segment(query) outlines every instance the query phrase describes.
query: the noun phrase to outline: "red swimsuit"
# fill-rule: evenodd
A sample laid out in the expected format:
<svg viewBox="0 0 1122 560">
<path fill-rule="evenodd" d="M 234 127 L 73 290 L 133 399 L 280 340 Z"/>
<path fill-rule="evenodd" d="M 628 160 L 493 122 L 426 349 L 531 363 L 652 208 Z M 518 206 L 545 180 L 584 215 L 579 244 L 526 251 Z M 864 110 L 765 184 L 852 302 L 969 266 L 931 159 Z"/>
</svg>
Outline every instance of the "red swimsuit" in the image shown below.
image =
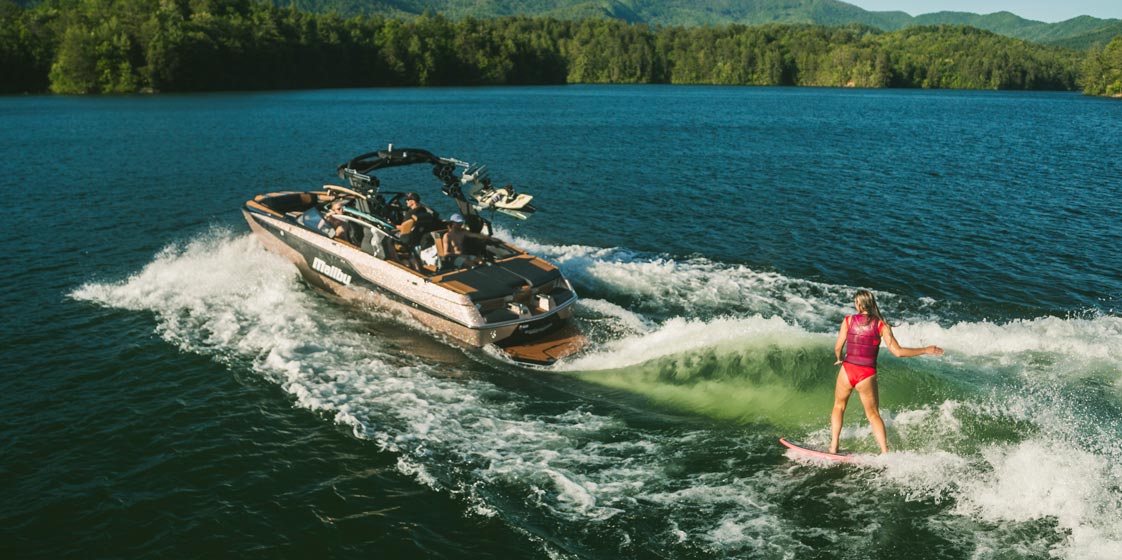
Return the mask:
<svg viewBox="0 0 1122 560">
<path fill-rule="evenodd" d="M 855 387 L 860 382 L 876 374 L 876 361 L 881 340 L 880 331 L 881 322 L 862 314 L 846 316 L 847 331 L 846 342 L 846 355 L 843 366 L 851 387 Z"/>
</svg>

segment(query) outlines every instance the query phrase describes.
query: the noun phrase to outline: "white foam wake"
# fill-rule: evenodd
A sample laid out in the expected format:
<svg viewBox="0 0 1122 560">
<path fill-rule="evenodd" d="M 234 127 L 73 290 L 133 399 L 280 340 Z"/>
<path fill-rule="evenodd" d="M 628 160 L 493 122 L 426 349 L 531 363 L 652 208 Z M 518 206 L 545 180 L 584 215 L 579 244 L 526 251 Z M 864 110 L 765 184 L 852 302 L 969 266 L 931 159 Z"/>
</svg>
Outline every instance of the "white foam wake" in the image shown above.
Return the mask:
<svg viewBox="0 0 1122 560">
<path fill-rule="evenodd" d="M 954 500 L 953 512 L 967 520 L 980 520 L 999 529 L 975 529 L 979 557 L 994 557 L 1020 547 L 1026 553 L 1036 553 L 1017 528 L 1032 522 L 1054 527 L 1060 536 L 1041 534 L 1037 547 L 1047 546 L 1054 555 L 1065 558 L 1109 559 L 1122 557 L 1122 445 L 1117 437 L 1100 439 L 1081 445 L 1079 441 L 1066 438 L 1066 433 L 1082 430 L 1088 419 L 1075 414 L 1053 411 L 1039 416 L 1036 412 L 1046 405 L 1033 396 L 1004 397 L 999 404 L 946 402 L 942 406 L 898 414 L 887 424 L 906 441 L 924 441 L 926 449 L 893 453 L 876 460 L 883 469 L 876 474 L 876 480 L 901 489 L 910 499 Z M 966 424 L 1007 422 L 1011 419 L 1027 427 L 1036 424 L 1022 441 L 979 442 Z M 972 453 L 950 453 L 942 449 L 978 449 Z"/>
<path fill-rule="evenodd" d="M 1093 319 L 1047 317 L 1031 320 L 1018 320 L 1002 325 L 984 321 L 943 326 L 935 322 L 900 323 L 893 326 L 894 337 L 904 347 L 940 346 L 948 352 L 943 358 L 922 357 L 914 364 L 936 359 L 944 370 L 958 370 L 963 377 L 994 375 L 997 371 L 1026 378 L 1039 378 L 1044 370 L 1049 378 L 1076 379 L 1094 375 L 1114 385 L 1122 395 L 1122 318 L 1105 316 Z M 554 366 L 560 371 L 605 370 L 631 366 L 666 356 L 716 348 L 732 348 L 765 342 L 810 350 L 821 354 L 822 361 L 832 362 L 835 333 L 808 330 L 776 316 L 726 316 L 703 320 L 674 317 L 659 323 L 615 306 L 585 303 L 586 307 L 600 314 L 612 316 L 628 327 L 614 329 L 617 337 L 604 341 L 588 353 Z M 882 353 L 891 356 L 886 348 Z"/>
<path fill-rule="evenodd" d="M 715 262 L 703 257 L 676 260 L 664 255 L 641 254 L 621 248 L 609 249 L 574 245 L 558 246 L 540 244 L 528 239 L 513 237 L 512 242 L 559 265 L 566 275 L 582 286 L 628 298 L 635 302 L 635 311 L 664 315 L 668 313 L 691 317 L 742 315 L 780 316 L 789 322 L 815 330 L 831 328 L 823 318 L 839 317 L 849 310 L 849 300 L 853 289 L 786 277 L 778 273 L 754 270 L 746 266 Z"/>
<path fill-rule="evenodd" d="M 595 522 L 634 515 L 644 495 L 674 491 L 682 481 L 667 476 L 677 450 L 688 448 L 705 433 L 652 434 L 633 429 L 617 418 L 589 411 L 581 401 L 544 407 L 523 395 L 511 395 L 491 385 L 411 356 L 388 353 L 370 333 L 354 327 L 355 320 L 301 287 L 290 264 L 263 251 L 251 237 L 215 232 L 186 244 L 166 249 L 138 273 L 120 282 L 90 282 L 70 295 L 77 299 L 122 309 L 150 312 L 156 317 L 160 335 L 187 351 L 247 365 L 282 386 L 300 407 L 319 412 L 398 457 L 399 471 L 436 490 L 459 496 L 475 514 L 504 517 L 521 508 L 516 517 L 531 516 L 574 525 L 576 535 Z M 624 521 L 608 530 L 611 540 L 647 542 L 652 536 Z M 778 517 L 769 531 L 781 532 Z"/>
<path fill-rule="evenodd" d="M 674 352 L 688 351 L 704 345 L 769 334 L 806 338 L 833 337 L 837 331 L 837 319 L 853 311 L 850 302 L 854 287 L 823 284 L 694 257 L 676 261 L 664 255 L 642 254 L 619 248 L 608 249 L 575 245 L 546 245 L 500 232 L 517 244 L 557 263 L 581 288 L 630 300 L 626 308 L 600 300 L 585 300 L 584 307 L 592 317 L 608 316 L 616 323 L 612 337 L 601 350 L 579 362 L 582 369 L 595 361 L 616 368 Z M 927 300 L 908 303 L 912 315 L 891 317 L 896 337 L 903 346 L 939 345 L 952 351 L 949 360 L 989 366 L 1009 366 L 1043 357 L 1050 362 L 1057 357 L 1078 363 L 1075 372 L 1094 359 L 1122 370 L 1122 318 L 1106 315 L 1087 317 L 1044 317 L 1003 322 L 983 321 L 944 322 L 932 311 L 940 302 Z M 885 310 L 902 299 L 892 294 L 877 294 Z"/>
<path fill-rule="evenodd" d="M 279 383 L 301 407 L 320 412 L 398 457 L 400 471 L 437 490 L 460 496 L 476 514 L 535 518 L 534 523 L 566 526 L 568 534 L 589 534 L 619 542 L 642 542 L 732 556 L 803 551 L 802 538 L 846 539 L 840 531 L 818 527 L 807 528 L 782 513 L 787 494 L 817 475 L 789 465 L 743 469 L 741 461 L 761 449 L 751 435 L 729 439 L 719 429 L 663 430 L 630 427 L 625 421 L 577 401 L 544 403 L 468 376 L 455 365 L 428 363 L 412 354 L 398 352 L 362 326 L 361 320 L 302 288 L 292 265 L 263 251 L 250 236 L 215 232 L 161 252 L 141 271 L 120 282 L 90 282 L 74 292 L 71 297 L 111 307 L 153 313 L 161 336 L 185 350 L 244 365 Z M 951 366 L 980 375 L 993 365 L 1021 372 L 1023 395 L 1008 394 L 996 387 L 987 399 L 887 411 L 890 432 L 912 445 L 881 460 L 883 468 L 842 480 L 838 495 L 853 499 L 853 508 L 871 508 L 864 495 L 887 491 L 954 507 L 929 519 L 930 530 L 955 538 L 970 534 L 979 557 L 998 556 L 1003 550 L 1034 545 L 1024 538 L 1023 524 L 1041 522 L 1064 535 L 1040 541 L 1065 558 L 1116 558 L 1122 556 L 1122 431 L 1118 417 L 1092 415 L 1075 404 L 1067 387 L 1034 382 L 1040 372 L 1077 375 L 1085 359 L 1106 364 L 1105 370 L 1117 383 L 1122 332 L 1115 317 L 1087 319 L 1042 319 L 998 325 L 984 322 L 944 326 L 924 320 L 895 326 L 902 344 L 936 343 L 947 347 Z M 565 368 L 591 370 L 626 367 L 650 358 L 708 347 L 733 346 L 763 337 L 830 349 L 832 334 L 787 318 L 797 314 L 749 314 L 657 320 L 605 300 L 586 301 L 585 312 L 610 319 L 623 334 Z M 617 256 L 597 257 L 594 250 L 574 249 L 612 293 L 628 290 L 626 281 L 602 270 L 619 266 Z M 978 440 L 978 431 L 1005 424 L 1025 431 L 1024 436 Z M 715 455 L 706 465 L 724 464 L 717 472 L 691 471 L 691 454 Z M 870 437 L 865 428 L 847 428 L 847 438 Z M 805 306 L 829 308 L 829 296 Z M 675 288 L 651 293 L 678 293 Z"/>
</svg>

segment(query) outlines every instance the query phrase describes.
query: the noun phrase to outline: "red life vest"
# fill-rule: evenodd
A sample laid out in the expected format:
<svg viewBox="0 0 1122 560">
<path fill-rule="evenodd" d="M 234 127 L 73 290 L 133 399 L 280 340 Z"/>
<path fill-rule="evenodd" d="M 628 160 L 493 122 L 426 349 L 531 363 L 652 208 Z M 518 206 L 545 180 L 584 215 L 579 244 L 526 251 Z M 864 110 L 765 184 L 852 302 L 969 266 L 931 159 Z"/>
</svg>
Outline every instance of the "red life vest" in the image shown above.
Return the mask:
<svg viewBox="0 0 1122 560">
<path fill-rule="evenodd" d="M 878 319 L 872 318 L 862 314 L 858 314 L 847 317 L 848 325 L 846 340 L 846 351 L 845 362 L 868 367 L 875 367 L 879 350 L 881 338 L 879 331 L 881 323 Z"/>
</svg>

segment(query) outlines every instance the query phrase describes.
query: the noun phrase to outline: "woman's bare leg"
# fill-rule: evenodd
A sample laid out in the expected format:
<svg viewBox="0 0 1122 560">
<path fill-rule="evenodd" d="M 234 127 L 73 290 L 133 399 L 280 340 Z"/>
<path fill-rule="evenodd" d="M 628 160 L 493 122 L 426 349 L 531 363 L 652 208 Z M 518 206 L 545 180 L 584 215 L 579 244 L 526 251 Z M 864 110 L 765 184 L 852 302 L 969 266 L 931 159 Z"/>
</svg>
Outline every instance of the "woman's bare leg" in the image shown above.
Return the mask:
<svg viewBox="0 0 1122 560">
<path fill-rule="evenodd" d="M 837 453 L 839 445 L 839 440 L 844 414 L 852 389 L 843 367 L 839 371 L 835 387 L 835 396 L 834 403 L 831 415 L 831 441 L 829 449 L 829 453 Z"/>
<path fill-rule="evenodd" d="M 873 434 L 880 448 L 882 453 L 887 453 L 888 449 L 886 439 L 886 432 L 883 421 L 879 413 L 879 391 L 875 375 L 858 383 L 856 387 L 872 429 Z"/>
</svg>

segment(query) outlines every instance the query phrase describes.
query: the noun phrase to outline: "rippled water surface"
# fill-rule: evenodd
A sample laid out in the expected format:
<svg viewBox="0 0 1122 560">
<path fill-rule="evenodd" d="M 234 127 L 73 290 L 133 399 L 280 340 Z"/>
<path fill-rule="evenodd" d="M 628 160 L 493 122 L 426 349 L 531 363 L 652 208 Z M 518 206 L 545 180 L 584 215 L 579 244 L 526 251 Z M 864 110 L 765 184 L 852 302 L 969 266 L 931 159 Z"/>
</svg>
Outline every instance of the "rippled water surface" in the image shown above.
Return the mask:
<svg viewBox="0 0 1122 560">
<path fill-rule="evenodd" d="M 1122 159 L 1117 156 L 1122 103 L 1071 94 L 683 87 L 397 89 L 106 98 L 0 97 L 0 179 L 7 204 L 1 262 L 5 372 L 0 377 L 0 551 L 5 557 L 190 556 L 449 558 L 1122 558 L 1122 216 Z M 335 165 L 388 143 L 487 164 L 494 179 L 534 194 L 541 213 L 525 223 L 497 218 L 501 235 L 559 264 L 581 294 L 577 320 L 593 342 L 586 352 L 549 369 L 526 369 L 443 341 L 402 317 L 339 303 L 308 288 L 288 262 L 261 249 L 237 210 L 253 194 L 336 183 Z M 874 289 L 902 345 L 943 345 L 944 358 L 881 359 L 881 402 L 894 452 L 853 465 L 819 465 L 786 456 L 777 437 L 827 442 L 835 331 L 858 286 Z M 876 447 L 854 398 L 842 445 L 869 454 Z M 382 184 L 422 181 L 437 209 L 450 213 L 426 171 L 393 171 Z"/>
</svg>

